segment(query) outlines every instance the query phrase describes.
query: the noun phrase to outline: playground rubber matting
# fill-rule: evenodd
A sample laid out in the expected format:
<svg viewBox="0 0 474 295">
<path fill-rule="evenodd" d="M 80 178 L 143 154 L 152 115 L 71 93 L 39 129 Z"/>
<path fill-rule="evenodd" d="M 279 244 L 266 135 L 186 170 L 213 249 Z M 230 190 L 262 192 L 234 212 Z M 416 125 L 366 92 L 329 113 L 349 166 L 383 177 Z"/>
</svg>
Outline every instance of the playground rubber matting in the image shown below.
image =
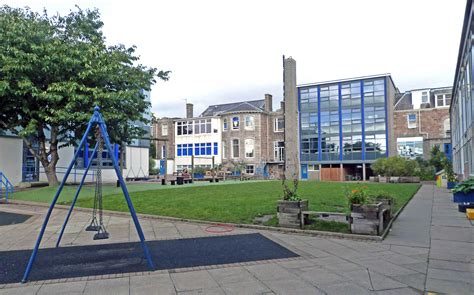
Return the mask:
<svg viewBox="0 0 474 295">
<path fill-rule="evenodd" d="M 29 219 L 31 216 L 32 215 L 27 215 L 15 213 L 4 212 L 0 212 L 0 226 L 10 225 L 22 223 Z"/>
<path fill-rule="evenodd" d="M 157 270 L 204 266 L 274 259 L 290 258 L 300 256 L 260 234 L 250 234 L 228 235 L 223 236 L 169 240 L 146 241 Z M 29 281 L 45 280 L 124 273 L 149 271 L 141 246 L 139 242 L 129 242 L 84 246 L 71 246 L 40 249 L 30 274 Z M 0 252 L 0 284 L 20 282 L 32 250 L 15 250 Z"/>
</svg>

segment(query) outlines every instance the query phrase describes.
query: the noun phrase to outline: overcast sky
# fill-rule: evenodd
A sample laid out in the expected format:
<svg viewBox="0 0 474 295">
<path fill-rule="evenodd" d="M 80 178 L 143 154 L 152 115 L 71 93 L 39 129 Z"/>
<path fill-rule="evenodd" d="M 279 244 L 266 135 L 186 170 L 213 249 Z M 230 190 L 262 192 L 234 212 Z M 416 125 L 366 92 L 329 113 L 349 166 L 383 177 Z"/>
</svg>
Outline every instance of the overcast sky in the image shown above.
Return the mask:
<svg viewBox="0 0 474 295">
<path fill-rule="evenodd" d="M 265 92 L 274 95 L 274 109 L 282 97 L 282 55 L 291 56 L 297 61 L 297 84 L 384 73 L 391 73 L 396 84 L 402 92 L 414 88 L 448 86 L 453 82 L 466 0 L 397 0 L 281 1 L 246 0 L 232 1 L 168 1 L 135 0 L 131 1 L 79 0 L 74 1 L 62 0 L 0 0 L 4 4 L 17 7 L 28 6 L 37 12 L 46 7 L 49 14 L 65 14 L 77 4 L 82 8 L 98 8 L 102 16 L 105 35 L 109 44 L 122 43 L 129 46 L 136 45 L 142 64 L 172 71 L 171 78 L 168 82 L 159 81 L 152 89 L 151 96 L 154 112 L 157 117 L 185 115 L 185 99 L 195 105 L 196 116 L 210 104 L 247 100 L 263 99 Z"/>
</svg>

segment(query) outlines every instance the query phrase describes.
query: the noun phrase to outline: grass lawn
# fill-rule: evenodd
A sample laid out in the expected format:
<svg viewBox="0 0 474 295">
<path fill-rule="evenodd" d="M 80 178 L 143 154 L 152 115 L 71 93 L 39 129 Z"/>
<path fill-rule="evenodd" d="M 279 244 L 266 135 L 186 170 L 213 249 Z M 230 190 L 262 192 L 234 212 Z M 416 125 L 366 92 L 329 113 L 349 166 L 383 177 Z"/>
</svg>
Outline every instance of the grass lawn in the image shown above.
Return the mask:
<svg viewBox="0 0 474 295">
<path fill-rule="evenodd" d="M 275 214 L 277 202 L 281 195 L 281 185 L 279 181 L 261 181 L 259 182 L 243 182 L 221 185 L 211 185 L 171 187 L 167 189 L 139 190 L 130 185 L 131 195 L 136 211 L 141 213 L 220 222 L 245 223 L 253 223 L 254 217 L 270 214 Z M 359 186 L 355 183 L 317 182 L 312 181 L 300 182 L 299 194 L 304 198 L 309 200 L 310 210 L 318 211 L 341 212 L 346 212 L 346 204 L 345 192 Z M 411 198 L 421 185 L 415 184 L 370 184 L 365 184 L 370 192 L 385 191 L 390 193 L 395 199 L 395 210 L 397 210 Z M 104 209 L 119 211 L 128 211 L 123 195 L 112 193 L 117 190 L 111 188 L 104 191 Z M 94 188 L 90 187 L 89 197 L 80 196 L 77 206 L 86 207 L 92 207 L 93 201 L 92 194 Z M 69 203 L 68 199 L 59 203 Z M 40 199 L 40 194 L 35 195 Z"/>
<path fill-rule="evenodd" d="M 52 200 L 57 190 L 57 187 L 43 187 L 39 188 L 31 189 L 17 192 L 13 193 L 13 199 L 29 201 L 44 202 L 50 203 Z M 173 186 L 169 185 L 163 186 L 159 183 L 127 183 L 127 188 L 130 193 L 151 190 L 159 190 L 189 188 L 189 185 L 177 186 Z M 63 204 L 71 202 L 77 190 L 77 185 L 66 185 L 63 189 L 58 202 Z M 84 185 L 81 191 L 79 199 L 86 198 L 84 199 L 91 198 L 94 196 L 95 185 Z M 121 194 L 122 190 L 111 184 L 103 184 L 103 196 L 117 194 Z M 239 183 L 241 181 L 230 181 L 215 183 L 211 183 L 204 181 L 200 181 L 192 183 L 192 187 L 206 186 L 211 185 L 215 186 Z"/>
</svg>

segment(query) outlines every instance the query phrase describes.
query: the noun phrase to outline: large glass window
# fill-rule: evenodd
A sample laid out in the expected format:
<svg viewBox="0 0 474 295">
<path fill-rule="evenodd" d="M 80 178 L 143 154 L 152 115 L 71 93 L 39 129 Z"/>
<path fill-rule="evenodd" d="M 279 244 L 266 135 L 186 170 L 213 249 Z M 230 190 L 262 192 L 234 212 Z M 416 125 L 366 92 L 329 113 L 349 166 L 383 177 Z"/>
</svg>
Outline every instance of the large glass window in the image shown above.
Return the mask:
<svg viewBox="0 0 474 295">
<path fill-rule="evenodd" d="M 364 115 L 365 147 L 365 157 L 367 160 L 371 160 L 386 156 L 386 116 L 384 79 L 381 79 L 364 81 Z"/>
<path fill-rule="evenodd" d="M 248 158 L 252 158 L 254 157 L 255 141 L 254 139 L 245 139 L 245 157 Z"/>
<path fill-rule="evenodd" d="M 255 128 L 254 120 L 254 116 L 245 116 L 245 130 L 254 130 Z"/>
<path fill-rule="evenodd" d="M 240 127 L 240 118 L 236 116 L 237 117 L 233 117 L 232 120 L 232 129 L 234 130 L 238 130 Z"/>
<path fill-rule="evenodd" d="M 302 161 L 317 161 L 318 159 L 318 139 L 317 137 L 314 137 L 310 138 L 303 138 L 302 140 L 301 149 L 301 153 Z"/>
<path fill-rule="evenodd" d="M 193 121 L 180 121 L 182 122 L 177 122 L 177 135 L 189 135 L 193 134 Z"/>
<path fill-rule="evenodd" d="M 202 119 L 194 121 L 194 133 L 197 134 L 206 134 L 211 133 L 211 119 Z"/>
<path fill-rule="evenodd" d="M 163 124 L 161 130 L 162 128 L 162 134 L 160 135 L 164 136 L 167 136 L 168 134 L 168 126 L 167 124 Z"/>
<path fill-rule="evenodd" d="M 278 162 L 283 162 L 284 160 L 284 141 L 275 141 L 274 144 L 274 160 Z"/>
<path fill-rule="evenodd" d="M 427 103 L 429 102 L 429 98 L 428 91 L 423 91 L 422 94 L 422 103 Z"/>
<path fill-rule="evenodd" d="M 224 118 L 223 121 L 223 129 L 225 132 L 228 128 L 228 123 L 227 118 Z"/>
<path fill-rule="evenodd" d="M 278 118 L 275 118 L 274 127 L 274 131 L 277 132 L 283 132 L 284 130 L 284 118 L 282 117 Z"/>
<path fill-rule="evenodd" d="M 246 165 L 246 168 L 245 173 L 248 174 L 253 175 L 255 172 L 255 166 L 253 165 Z"/>
<path fill-rule="evenodd" d="M 177 156 L 192 156 L 193 154 L 193 144 L 178 144 L 177 147 Z"/>
<path fill-rule="evenodd" d="M 235 158 L 239 158 L 240 154 L 239 153 L 240 145 L 239 143 L 239 139 L 233 139 L 232 142 L 232 157 Z"/>
<path fill-rule="evenodd" d="M 308 87 L 310 88 L 305 88 L 300 90 L 300 102 L 301 110 L 304 111 L 312 109 L 317 108 L 317 98 L 318 100 L 317 93 L 317 87 Z"/>
</svg>

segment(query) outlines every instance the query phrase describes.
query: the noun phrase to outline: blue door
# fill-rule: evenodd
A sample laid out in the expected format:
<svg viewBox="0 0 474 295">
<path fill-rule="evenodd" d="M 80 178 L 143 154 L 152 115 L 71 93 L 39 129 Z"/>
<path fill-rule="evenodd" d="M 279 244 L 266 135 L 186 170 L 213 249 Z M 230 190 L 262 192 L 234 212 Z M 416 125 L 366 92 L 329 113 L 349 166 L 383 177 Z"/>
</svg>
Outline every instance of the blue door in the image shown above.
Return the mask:
<svg viewBox="0 0 474 295">
<path fill-rule="evenodd" d="M 447 158 L 451 161 L 452 155 L 452 148 L 451 143 L 445 143 L 444 146 L 444 152 Z"/>
<path fill-rule="evenodd" d="M 160 161 L 160 175 L 165 175 L 166 173 L 166 168 L 165 161 L 167 160 L 163 159 L 161 160 Z"/>
<path fill-rule="evenodd" d="M 301 179 L 306 180 L 308 179 L 308 165 L 306 164 L 301 164 Z"/>
</svg>

